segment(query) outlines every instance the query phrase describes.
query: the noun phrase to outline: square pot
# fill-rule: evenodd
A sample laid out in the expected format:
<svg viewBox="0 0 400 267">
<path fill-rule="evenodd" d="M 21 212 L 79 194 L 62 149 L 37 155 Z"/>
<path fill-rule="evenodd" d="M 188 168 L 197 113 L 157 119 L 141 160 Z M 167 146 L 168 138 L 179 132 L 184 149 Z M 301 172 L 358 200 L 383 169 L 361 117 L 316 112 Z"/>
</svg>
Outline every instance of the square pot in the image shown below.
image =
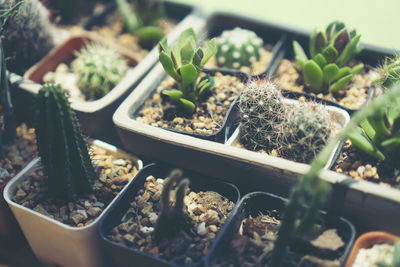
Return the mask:
<svg viewBox="0 0 400 267">
<path fill-rule="evenodd" d="M 133 182 L 129 186 L 128 190 L 124 192 L 121 198 L 116 202 L 112 206 L 100 222 L 99 230 L 104 253 L 108 255 L 109 260 L 108 264 L 115 266 L 130 266 L 133 264 L 140 266 L 181 266 L 165 260 L 151 255 L 136 248 L 127 246 L 123 244 L 110 240 L 107 236 L 115 226 L 119 224 L 122 218 L 130 206 L 130 202 L 134 199 L 137 193 L 143 187 L 147 177 L 151 175 L 156 178 L 163 177 L 167 177 L 170 172 L 173 168 L 172 166 L 164 165 L 150 164 L 143 168 L 138 174 Z M 239 202 L 240 197 L 238 189 L 234 185 L 220 181 L 212 177 L 205 177 L 201 174 L 184 171 L 184 176 L 190 178 L 190 188 L 194 191 L 202 191 L 211 190 L 216 192 L 227 198 L 231 201 L 235 203 Z M 202 261 L 193 263 L 194 266 L 202 265 Z"/>
<path fill-rule="evenodd" d="M 93 137 L 108 141 L 117 142 L 117 137 L 111 120 L 113 112 L 139 81 L 158 60 L 158 51 L 156 46 L 133 68 L 129 69 L 123 80 L 111 91 L 99 100 L 90 102 L 72 101 L 72 107 L 75 111 L 80 122 L 83 132 Z M 13 87 L 11 94 L 13 101 L 17 118 L 24 121 L 32 121 L 32 110 L 31 110 L 33 95 L 36 95 L 41 86 L 38 80 L 34 81 L 30 80 L 24 75 L 24 78 L 16 74 L 12 73 L 9 77 L 10 82 Z M 206 24 L 204 19 L 195 15 L 198 12 L 191 6 L 169 3 L 168 2 L 167 15 L 181 20 L 167 36 L 169 43 L 173 43 L 179 36 L 182 31 L 189 27 L 193 27 L 196 32 Z"/>
<path fill-rule="evenodd" d="M 82 227 L 72 227 L 59 222 L 33 210 L 16 203 L 10 199 L 14 195 L 18 184 L 26 180 L 31 172 L 33 172 L 40 162 L 40 158 L 36 158 L 13 179 L 6 187 L 4 191 L 4 197 L 20 225 L 23 232 L 36 257 L 42 262 L 49 265 L 69 266 L 73 267 L 82 266 L 100 266 L 102 262 L 102 257 L 99 248 L 97 229 L 98 224 L 101 218 L 115 201 L 117 200 L 128 187 L 128 184 L 121 191 L 96 219 L 89 225 Z M 143 165 L 141 160 L 120 150 L 113 146 L 98 140 L 94 140 L 93 145 L 104 149 L 113 154 L 128 158 L 135 162 L 137 168 L 141 169 Z M 134 180 L 133 178 L 130 183 Z"/>
<path fill-rule="evenodd" d="M 205 266 L 214 266 L 222 256 L 230 257 L 229 249 L 231 241 L 234 236 L 238 231 L 241 225 L 242 220 L 250 216 L 256 217 L 261 213 L 268 211 L 277 211 L 281 215 L 285 207 L 287 200 L 272 194 L 261 192 L 253 192 L 244 196 L 231 214 L 229 218 L 217 239 L 212 245 L 211 252 L 207 255 Z M 340 259 L 342 263 L 345 261 L 347 256 L 354 241 L 355 235 L 355 228 L 350 222 L 343 218 L 333 217 L 328 218 L 327 214 L 322 212 L 320 223 L 328 229 L 333 228 L 337 229 L 339 234 L 346 246 L 340 249 L 341 254 Z"/>
</svg>

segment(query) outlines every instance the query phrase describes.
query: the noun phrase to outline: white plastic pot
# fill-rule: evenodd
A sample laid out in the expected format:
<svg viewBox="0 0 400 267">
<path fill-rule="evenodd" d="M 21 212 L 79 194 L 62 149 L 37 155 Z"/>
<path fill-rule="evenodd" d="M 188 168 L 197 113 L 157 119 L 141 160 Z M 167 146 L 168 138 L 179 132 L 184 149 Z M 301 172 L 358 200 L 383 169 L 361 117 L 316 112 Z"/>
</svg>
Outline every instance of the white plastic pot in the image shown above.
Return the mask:
<svg viewBox="0 0 400 267">
<path fill-rule="evenodd" d="M 124 188 L 94 221 L 89 225 L 82 227 L 72 227 L 59 222 L 30 209 L 18 204 L 11 200 L 17 189 L 17 185 L 21 183 L 27 179 L 29 174 L 39 165 L 40 159 L 36 158 L 21 171 L 6 187 L 4 191 L 4 197 L 11 209 L 21 227 L 24 234 L 36 257 L 42 262 L 50 266 L 77 267 L 94 267 L 101 266 L 102 260 L 99 243 L 99 236 L 97 230 L 98 224 L 101 218 L 113 203 L 120 197 L 121 193 L 127 189 L 128 184 Z M 138 169 L 142 169 L 143 165 L 141 160 L 118 149 L 114 146 L 95 140 L 93 145 L 106 149 L 114 154 L 128 158 L 135 162 Z"/>
</svg>

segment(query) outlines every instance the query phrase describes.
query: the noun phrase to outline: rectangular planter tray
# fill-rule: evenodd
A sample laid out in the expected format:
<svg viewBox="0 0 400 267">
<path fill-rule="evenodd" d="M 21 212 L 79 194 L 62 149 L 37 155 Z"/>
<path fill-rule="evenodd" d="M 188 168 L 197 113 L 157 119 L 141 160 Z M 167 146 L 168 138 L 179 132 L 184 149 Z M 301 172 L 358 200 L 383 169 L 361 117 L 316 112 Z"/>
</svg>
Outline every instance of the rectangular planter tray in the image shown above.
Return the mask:
<svg viewBox="0 0 400 267">
<path fill-rule="evenodd" d="M 71 106 L 75 111 L 82 127 L 82 131 L 92 137 L 115 143 L 116 139 L 115 131 L 112 122 L 112 114 L 123 100 L 132 90 L 153 65 L 158 61 L 158 50 L 156 45 L 135 67 L 128 70 L 128 73 L 115 89 L 103 97 L 95 101 L 88 102 L 84 101 L 78 101 L 71 99 Z M 21 120 L 31 122 L 33 113 L 32 106 L 33 96 L 40 90 L 41 85 L 10 72 L 9 79 L 12 86 L 11 95 L 13 101 L 16 117 Z M 195 14 L 200 12 L 193 7 L 188 5 L 172 3 L 165 3 L 168 16 L 179 19 L 183 18 L 167 36 L 170 44 L 175 41 L 183 30 L 189 27 L 193 27 L 196 32 L 205 25 L 205 20 Z"/>
<path fill-rule="evenodd" d="M 292 186 L 297 183 L 299 175 L 303 174 L 308 170 L 309 165 L 260 154 L 242 149 L 173 132 L 163 129 L 150 126 L 133 120 L 130 115 L 135 105 L 139 105 L 140 98 L 145 96 L 162 78 L 163 70 L 161 66 L 157 65 L 126 100 L 121 105 L 114 114 L 113 120 L 124 147 L 128 150 L 147 158 L 157 161 L 165 162 L 206 174 L 216 176 L 230 177 L 230 182 L 238 186 L 242 194 L 247 192 L 263 190 L 282 196 L 287 196 Z M 399 233 L 398 221 L 400 221 L 400 214 L 398 210 L 400 206 L 400 191 L 395 189 L 382 187 L 376 184 L 364 181 L 357 181 L 347 176 L 328 170 L 323 170 L 320 175 L 321 178 L 331 183 L 340 194 L 335 194 L 338 212 L 343 211 L 342 215 L 352 220 L 355 224 L 367 228 L 384 230 Z M 308 40 L 309 32 L 295 29 L 290 29 L 286 26 L 264 22 L 266 29 L 270 28 L 287 33 L 290 38 L 304 41 Z M 375 60 L 378 54 L 384 56 L 391 51 L 371 46 L 365 46 L 364 50 L 360 56 L 366 59 L 367 64 Z M 230 17 L 230 13 L 217 13 L 212 16 Z M 251 23 L 252 19 L 246 19 Z"/>
</svg>

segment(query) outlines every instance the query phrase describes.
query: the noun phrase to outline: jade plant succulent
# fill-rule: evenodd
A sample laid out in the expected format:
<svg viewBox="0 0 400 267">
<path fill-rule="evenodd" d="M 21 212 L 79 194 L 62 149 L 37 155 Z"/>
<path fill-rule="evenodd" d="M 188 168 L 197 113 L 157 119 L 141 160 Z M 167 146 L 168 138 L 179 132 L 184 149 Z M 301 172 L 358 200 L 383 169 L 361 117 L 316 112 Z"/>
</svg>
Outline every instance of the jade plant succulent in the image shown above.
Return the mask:
<svg viewBox="0 0 400 267">
<path fill-rule="evenodd" d="M 345 87 L 349 83 L 353 76 L 362 70 L 364 65 L 360 64 L 350 67 L 349 63 L 361 50 L 359 43 L 361 35 L 357 34 L 355 30 L 349 31 L 342 22 L 334 21 L 328 25 L 324 31 L 319 31 L 315 30 L 310 37 L 309 44 L 309 59 L 300 44 L 296 41 L 293 42 L 293 46 L 295 58 L 301 67 L 305 84 L 309 89 L 315 93 L 336 93 Z"/>
<path fill-rule="evenodd" d="M 221 36 L 217 38 L 217 49 L 216 56 L 217 66 L 222 67 L 233 68 L 238 69 L 243 66 L 249 66 L 260 59 L 260 50 L 263 45 L 263 40 L 260 38 L 252 31 L 237 27 L 232 30 L 227 30 L 222 32 Z"/>
<path fill-rule="evenodd" d="M 198 81 L 199 76 L 207 61 L 215 54 L 216 48 L 216 43 L 215 39 L 210 40 L 207 44 L 206 48 L 196 48 L 196 42 L 197 38 L 193 28 L 189 28 L 184 31 L 181 34 L 178 41 L 170 47 L 168 47 L 166 38 L 159 42 L 159 59 L 164 69 L 176 82 L 177 89 L 163 90 L 162 93 L 168 96 L 179 104 L 189 114 L 194 113 L 196 106 L 196 102 L 214 87 L 214 80 L 209 76 L 203 77 Z"/>
<path fill-rule="evenodd" d="M 183 172 L 178 169 L 174 169 L 164 181 L 162 193 L 160 200 L 160 213 L 155 228 L 155 236 L 156 240 L 168 239 L 174 237 L 181 230 L 189 232 L 193 223 L 189 215 L 184 210 L 184 197 L 188 186 L 190 182 L 187 178 L 183 178 Z M 170 196 L 174 190 L 175 198 L 172 202 Z M 173 190 L 174 184 L 176 184 L 176 189 Z"/>
<path fill-rule="evenodd" d="M 158 0 L 133 0 L 133 9 L 127 0 L 116 0 L 118 9 L 124 22 L 125 26 L 129 32 L 138 36 L 140 42 L 143 46 L 147 46 L 152 45 L 160 40 L 164 35 L 163 29 L 157 25 L 158 20 L 164 15 L 164 6 L 162 1 Z"/>
<path fill-rule="evenodd" d="M 118 50 L 112 47 L 95 43 L 91 43 L 86 45 L 87 46 L 76 53 L 77 58 L 71 64 L 72 69 L 79 77 L 78 86 L 88 99 L 95 99 L 103 96 L 109 92 L 113 87 L 121 81 L 128 69 L 128 63 L 118 51 Z"/>
<path fill-rule="evenodd" d="M 36 97 L 35 110 L 36 134 L 39 154 L 44 168 L 44 172 L 48 178 L 48 183 L 50 191 L 56 199 L 65 200 L 73 200 L 81 196 L 92 192 L 92 184 L 96 176 L 88 151 L 86 143 L 82 135 L 76 116 L 69 103 L 64 91 L 61 86 L 50 83 L 43 86 Z"/>
</svg>

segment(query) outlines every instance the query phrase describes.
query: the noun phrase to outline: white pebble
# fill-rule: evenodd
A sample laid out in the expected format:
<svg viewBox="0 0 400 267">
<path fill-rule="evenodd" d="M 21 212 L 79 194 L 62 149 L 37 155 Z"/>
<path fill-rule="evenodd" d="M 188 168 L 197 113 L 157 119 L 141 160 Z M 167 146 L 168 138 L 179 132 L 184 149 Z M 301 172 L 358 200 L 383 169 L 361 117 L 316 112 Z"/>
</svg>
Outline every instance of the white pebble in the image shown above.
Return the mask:
<svg viewBox="0 0 400 267">
<path fill-rule="evenodd" d="M 149 227 L 145 226 L 140 229 L 142 233 L 146 234 L 146 235 L 151 233 L 155 230 L 154 229 L 153 227 Z"/>
<path fill-rule="evenodd" d="M 205 222 L 203 222 L 199 224 L 197 228 L 197 234 L 201 236 L 205 236 L 207 234 L 207 230 L 206 227 Z"/>
</svg>

